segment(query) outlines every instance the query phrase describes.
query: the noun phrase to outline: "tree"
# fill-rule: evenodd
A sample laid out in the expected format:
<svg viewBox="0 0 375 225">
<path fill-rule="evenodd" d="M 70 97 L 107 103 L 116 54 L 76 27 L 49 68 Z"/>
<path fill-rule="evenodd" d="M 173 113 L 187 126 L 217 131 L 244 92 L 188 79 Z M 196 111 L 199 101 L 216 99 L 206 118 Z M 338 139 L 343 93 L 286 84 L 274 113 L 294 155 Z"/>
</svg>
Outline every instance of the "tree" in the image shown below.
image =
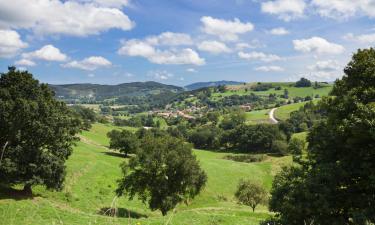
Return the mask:
<svg viewBox="0 0 375 225">
<path fill-rule="evenodd" d="M 283 98 L 288 99 L 289 97 L 289 93 L 288 89 L 284 89 L 284 91 Z"/>
<path fill-rule="evenodd" d="M 113 149 L 119 150 L 120 152 L 125 154 L 125 157 L 127 157 L 129 153 L 135 153 L 137 150 L 139 146 L 139 141 L 136 135 L 133 133 L 127 130 L 123 130 L 119 131 L 117 130 L 113 130 L 109 132 L 108 133 L 107 135 L 110 139 L 110 148 Z"/>
<path fill-rule="evenodd" d="M 246 115 L 244 111 L 240 110 L 236 110 L 227 115 L 225 115 L 220 125 L 220 127 L 226 130 L 232 129 L 239 125 L 244 124 L 246 121 Z"/>
<path fill-rule="evenodd" d="M 29 72 L 16 70 L 16 67 L 10 67 L 8 72 L 1 74 L 0 81 L 0 149 L 1 153 L 0 166 L 0 182 L 6 185 L 23 184 L 25 193 L 32 194 L 32 186 L 38 184 L 46 186 L 49 189 L 59 190 L 62 188 L 65 176 L 65 162 L 72 152 L 72 144 L 78 139 L 74 136 L 79 132 L 81 126 L 81 122 L 65 104 L 54 99 L 54 94 L 46 84 L 40 84 Z"/>
<path fill-rule="evenodd" d="M 206 182 L 207 178 L 206 174 L 200 167 L 196 158 L 192 153 L 191 145 L 186 143 L 182 140 L 168 136 L 160 137 L 154 137 L 148 134 L 142 141 L 141 149 L 135 157 L 131 158 L 129 162 L 122 163 L 123 178 L 119 181 L 119 186 L 116 193 L 120 196 L 124 194 L 131 200 L 136 194 L 145 204 L 147 201 L 151 210 L 160 210 L 164 216 L 179 203 L 193 198 L 200 193 Z"/>
<path fill-rule="evenodd" d="M 314 126 L 308 136 L 308 153 L 307 160 L 300 163 L 302 165 L 283 171 L 275 180 L 272 190 L 271 210 L 276 211 L 283 224 L 295 225 L 314 220 L 314 224 L 329 225 L 363 225 L 375 223 L 375 199 L 374 195 L 375 169 L 375 137 L 374 133 L 375 127 L 375 108 L 374 104 L 375 94 L 375 49 L 358 50 L 344 70 L 345 74 L 342 79 L 335 82 L 332 93 L 333 97 L 323 99 L 319 106 L 327 115 Z"/>
<path fill-rule="evenodd" d="M 83 127 L 81 127 L 85 130 L 89 130 L 91 128 L 91 124 L 95 122 L 97 119 L 96 113 L 91 109 L 79 105 L 75 105 L 71 107 L 76 114 L 81 118 Z"/>
<path fill-rule="evenodd" d="M 296 82 L 295 87 L 311 87 L 312 85 L 311 81 L 307 79 L 302 77 L 299 81 Z"/>
<path fill-rule="evenodd" d="M 264 187 L 260 184 L 256 182 L 249 180 L 241 180 L 237 188 L 235 195 L 239 202 L 243 204 L 251 207 L 254 213 L 256 207 L 260 204 L 265 204 L 267 201 L 268 195 L 267 197 L 267 192 Z"/>
</svg>

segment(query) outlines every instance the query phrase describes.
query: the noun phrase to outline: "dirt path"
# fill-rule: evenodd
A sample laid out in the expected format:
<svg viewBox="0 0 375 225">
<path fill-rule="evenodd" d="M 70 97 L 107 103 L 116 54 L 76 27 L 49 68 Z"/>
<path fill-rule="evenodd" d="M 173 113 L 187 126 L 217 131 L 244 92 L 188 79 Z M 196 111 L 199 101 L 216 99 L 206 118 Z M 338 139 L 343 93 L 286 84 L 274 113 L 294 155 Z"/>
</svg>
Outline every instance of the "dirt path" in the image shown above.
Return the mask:
<svg viewBox="0 0 375 225">
<path fill-rule="evenodd" d="M 274 114 L 274 113 L 277 108 L 274 108 L 270 110 L 269 114 L 269 118 L 271 122 L 271 123 L 276 124 L 279 122 L 275 119 Z"/>
</svg>

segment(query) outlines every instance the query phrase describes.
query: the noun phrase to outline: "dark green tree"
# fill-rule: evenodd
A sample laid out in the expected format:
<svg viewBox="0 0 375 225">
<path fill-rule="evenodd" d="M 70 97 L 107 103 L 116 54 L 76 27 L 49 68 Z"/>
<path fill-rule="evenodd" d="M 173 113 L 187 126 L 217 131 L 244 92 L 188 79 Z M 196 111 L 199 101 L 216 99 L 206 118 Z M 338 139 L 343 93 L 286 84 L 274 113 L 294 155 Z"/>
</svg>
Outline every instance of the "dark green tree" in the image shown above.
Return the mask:
<svg viewBox="0 0 375 225">
<path fill-rule="evenodd" d="M 307 79 L 302 77 L 299 81 L 296 82 L 295 86 L 298 87 L 311 87 L 312 85 L 311 81 Z"/>
<path fill-rule="evenodd" d="M 8 72 L 1 74 L 0 81 L 0 174 L 0 182 L 5 185 L 10 185 L 19 184 L 24 185 L 24 191 L 30 195 L 32 191 L 32 186 L 38 184 L 43 185 L 50 189 L 61 190 L 65 176 L 65 163 L 72 151 L 72 145 L 77 139 L 74 135 L 78 133 L 81 126 L 81 122 L 65 104 L 56 100 L 53 93 L 46 84 L 40 84 L 28 71 L 19 71 L 14 67 L 10 67 Z"/>
<path fill-rule="evenodd" d="M 108 133 L 107 135 L 110 139 L 110 148 L 113 149 L 117 150 L 124 154 L 126 158 L 127 157 L 129 153 L 136 153 L 137 150 L 139 146 L 139 140 L 135 134 L 127 130 L 120 130 L 122 131 L 117 130 L 113 130 L 109 132 Z"/>
<path fill-rule="evenodd" d="M 179 203 L 184 201 L 186 202 L 198 195 L 206 183 L 207 177 L 205 173 L 200 167 L 196 157 L 193 155 L 191 145 L 187 144 L 183 140 L 167 136 L 161 137 L 154 137 L 148 134 L 142 141 L 141 149 L 135 157 L 131 158 L 129 162 L 122 163 L 123 178 L 117 182 L 120 182 L 117 191 L 118 196 L 125 195 L 132 199 L 136 196 L 145 203 L 147 202 L 151 210 L 160 210 L 164 216 Z"/>
<path fill-rule="evenodd" d="M 270 208 L 278 213 L 280 220 L 285 224 L 291 225 L 304 224 L 304 222 L 311 222 L 322 225 L 363 225 L 375 223 L 375 118 L 375 49 L 358 50 L 344 70 L 345 74 L 341 80 L 336 81 L 332 93 L 334 97 L 324 98 L 320 104 L 320 108 L 326 112 L 326 117 L 313 127 L 308 136 L 308 159 L 299 166 L 285 171 L 277 177 L 273 186 L 272 197 Z"/>
<path fill-rule="evenodd" d="M 241 204 L 243 204 L 251 207 L 254 213 L 256 207 L 260 204 L 264 204 L 267 203 L 268 195 L 267 191 L 266 190 L 263 186 L 263 185 L 257 182 L 250 180 L 240 180 L 236 191 L 235 196 Z"/>
</svg>

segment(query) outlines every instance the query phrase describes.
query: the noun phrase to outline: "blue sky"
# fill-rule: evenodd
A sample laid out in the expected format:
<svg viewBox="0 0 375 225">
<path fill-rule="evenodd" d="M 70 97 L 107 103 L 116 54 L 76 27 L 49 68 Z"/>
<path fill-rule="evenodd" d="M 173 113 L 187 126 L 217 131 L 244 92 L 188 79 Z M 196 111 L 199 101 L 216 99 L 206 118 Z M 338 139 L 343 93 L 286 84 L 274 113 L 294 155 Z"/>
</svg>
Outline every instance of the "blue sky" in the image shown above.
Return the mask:
<svg viewBox="0 0 375 225">
<path fill-rule="evenodd" d="M 71 83 L 91 83 L 114 84 L 128 82 L 152 80 L 168 84 L 183 85 L 200 81 L 231 80 L 251 82 L 256 81 L 292 81 L 304 76 L 313 80 L 332 81 L 342 76 L 342 70 L 356 49 L 375 45 L 375 0 L 367 0 L 207 0 L 203 1 L 193 0 L 64 0 L 2 0 L 0 4 L 0 71 L 6 71 L 8 65 L 15 65 L 19 68 L 31 71 L 38 80 L 54 84 Z"/>
</svg>

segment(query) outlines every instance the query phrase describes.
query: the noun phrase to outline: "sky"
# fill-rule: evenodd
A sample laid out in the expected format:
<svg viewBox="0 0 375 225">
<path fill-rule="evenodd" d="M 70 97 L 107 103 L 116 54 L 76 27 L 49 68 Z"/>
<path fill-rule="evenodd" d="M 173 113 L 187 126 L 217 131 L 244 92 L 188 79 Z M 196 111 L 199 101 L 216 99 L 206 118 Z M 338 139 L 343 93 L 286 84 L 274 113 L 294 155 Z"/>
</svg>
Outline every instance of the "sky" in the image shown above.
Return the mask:
<svg viewBox="0 0 375 225">
<path fill-rule="evenodd" d="M 343 69 L 358 48 L 367 48 L 375 45 L 375 0 L 195 0 L 0 0 L 0 72 L 6 72 L 8 66 L 13 65 L 22 70 L 28 70 L 41 82 L 55 84 L 80 83 L 115 84 L 139 81 L 154 81 L 181 86 L 196 82 L 226 80 L 249 82 L 262 81 L 294 81 L 302 77 L 320 81 L 333 81 L 343 75 Z"/>
</svg>

